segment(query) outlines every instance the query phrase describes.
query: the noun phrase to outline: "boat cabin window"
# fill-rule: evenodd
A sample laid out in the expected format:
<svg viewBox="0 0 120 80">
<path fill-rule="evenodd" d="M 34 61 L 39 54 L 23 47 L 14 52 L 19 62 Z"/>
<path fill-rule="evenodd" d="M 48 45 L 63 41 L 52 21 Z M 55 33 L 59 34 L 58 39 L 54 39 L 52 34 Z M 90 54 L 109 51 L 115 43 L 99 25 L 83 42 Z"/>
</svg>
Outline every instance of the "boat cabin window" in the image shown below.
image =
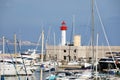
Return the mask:
<svg viewBox="0 0 120 80">
<path fill-rule="evenodd" d="M 112 57 L 111 59 L 107 59 L 107 61 L 113 61 Z"/>
<path fill-rule="evenodd" d="M 69 72 L 58 72 L 57 75 L 60 76 L 72 76 L 73 74 Z"/>
<path fill-rule="evenodd" d="M 100 59 L 100 61 L 113 61 L 113 59 L 111 58 L 109 59 Z"/>
</svg>

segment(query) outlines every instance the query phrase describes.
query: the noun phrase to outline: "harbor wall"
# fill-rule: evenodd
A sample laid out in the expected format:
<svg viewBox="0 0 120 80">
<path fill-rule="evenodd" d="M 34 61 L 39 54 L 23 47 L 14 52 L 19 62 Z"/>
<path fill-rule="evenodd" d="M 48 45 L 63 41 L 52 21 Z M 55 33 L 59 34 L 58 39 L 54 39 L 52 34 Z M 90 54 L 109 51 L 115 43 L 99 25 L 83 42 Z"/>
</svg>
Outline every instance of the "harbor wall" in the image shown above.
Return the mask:
<svg viewBox="0 0 120 80">
<path fill-rule="evenodd" d="M 72 60 L 78 60 L 82 58 L 84 58 L 88 59 L 93 57 L 92 48 L 91 46 L 55 46 L 47 45 L 46 48 L 46 60 L 50 60 L 51 59 L 60 61 L 63 60 L 69 61 Z M 101 57 L 112 56 L 112 55 L 116 56 L 120 55 L 120 46 L 109 46 L 111 47 L 105 46 L 94 46 L 94 57 L 98 57 L 98 59 L 103 58 Z"/>
</svg>

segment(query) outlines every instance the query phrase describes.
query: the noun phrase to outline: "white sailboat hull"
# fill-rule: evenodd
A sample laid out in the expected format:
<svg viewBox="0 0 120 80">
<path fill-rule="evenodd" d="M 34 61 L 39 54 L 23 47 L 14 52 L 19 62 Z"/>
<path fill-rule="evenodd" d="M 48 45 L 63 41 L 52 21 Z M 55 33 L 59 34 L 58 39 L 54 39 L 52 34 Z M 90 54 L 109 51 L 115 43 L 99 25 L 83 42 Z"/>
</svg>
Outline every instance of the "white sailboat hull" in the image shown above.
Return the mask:
<svg viewBox="0 0 120 80">
<path fill-rule="evenodd" d="M 12 76 L 19 75 L 32 75 L 33 73 L 31 70 L 26 67 L 26 71 L 23 65 L 19 65 L 7 64 L 1 64 L 0 71 L 0 75 Z"/>
</svg>

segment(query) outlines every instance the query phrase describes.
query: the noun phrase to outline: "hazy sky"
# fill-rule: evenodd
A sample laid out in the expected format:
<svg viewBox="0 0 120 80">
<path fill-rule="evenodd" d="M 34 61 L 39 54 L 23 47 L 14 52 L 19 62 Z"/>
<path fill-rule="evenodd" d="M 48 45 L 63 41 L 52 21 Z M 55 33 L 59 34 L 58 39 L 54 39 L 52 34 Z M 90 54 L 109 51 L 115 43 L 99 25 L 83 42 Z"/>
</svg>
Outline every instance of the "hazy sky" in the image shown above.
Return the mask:
<svg viewBox="0 0 120 80">
<path fill-rule="evenodd" d="M 60 30 L 61 23 L 63 20 L 65 21 L 67 26 L 68 26 L 67 35 L 67 41 L 70 42 L 71 38 L 72 30 L 73 14 L 75 17 L 75 27 L 74 25 L 75 31 L 74 35 L 81 35 L 82 37 L 82 44 L 84 45 L 88 45 L 90 41 L 91 19 L 91 0 L 0 0 L 0 37 L 4 36 L 3 35 L 10 39 L 13 39 L 13 34 L 16 33 L 18 38 L 22 40 L 29 40 L 35 42 L 37 42 L 40 34 L 41 32 L 42 27 L 44 28 L 45 36 L 46 38 L 48 35 L 48 43 L 51 44 L 53 43 L 53 34 L 55 33 L 56 44 L 59 44 L 60 42 L 61 33 Z M 105 28 L 106 34 L 107 32 L 107 37 L 109 41 L 110 45 L 119 45 L 120 47 L 120 0 L 96 0 L 97 6 L 99 10 L 100 15 Z M 99 45 L 105 45 L 107 44 L 105 39 L 98 15 L 96 9 L 95 7 L 95 10 L 95 35 L 95 40 L 96 38 L 96 33 L 99 33 Z"/>
</svg>

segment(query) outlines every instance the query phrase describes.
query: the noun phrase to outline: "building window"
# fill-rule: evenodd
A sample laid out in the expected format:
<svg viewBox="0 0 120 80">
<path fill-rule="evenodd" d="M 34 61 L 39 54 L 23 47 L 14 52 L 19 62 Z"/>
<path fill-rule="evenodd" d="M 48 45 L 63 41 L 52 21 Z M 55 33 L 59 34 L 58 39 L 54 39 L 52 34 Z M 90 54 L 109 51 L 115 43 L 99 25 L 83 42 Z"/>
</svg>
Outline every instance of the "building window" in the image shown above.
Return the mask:
<svg viewBox="0 0 120 80">
<path fill-rule="evenodd" d="M 64 50 L 64 53 L 66 53 L 66 50 Z"/>
<path fill-rule="evenodd" d="M 76 53 L 77 50 L 75 48 L 74 52 Z"/>
<path fill-rule="evenodd" d="M 66 60 L 66 56 L 64 56 L 64 60 Z"/>
<path fill-rule="evenodd" d="M 74 56 L 74 60 L 76 60 L 76 56 Z"/>
</svg>

